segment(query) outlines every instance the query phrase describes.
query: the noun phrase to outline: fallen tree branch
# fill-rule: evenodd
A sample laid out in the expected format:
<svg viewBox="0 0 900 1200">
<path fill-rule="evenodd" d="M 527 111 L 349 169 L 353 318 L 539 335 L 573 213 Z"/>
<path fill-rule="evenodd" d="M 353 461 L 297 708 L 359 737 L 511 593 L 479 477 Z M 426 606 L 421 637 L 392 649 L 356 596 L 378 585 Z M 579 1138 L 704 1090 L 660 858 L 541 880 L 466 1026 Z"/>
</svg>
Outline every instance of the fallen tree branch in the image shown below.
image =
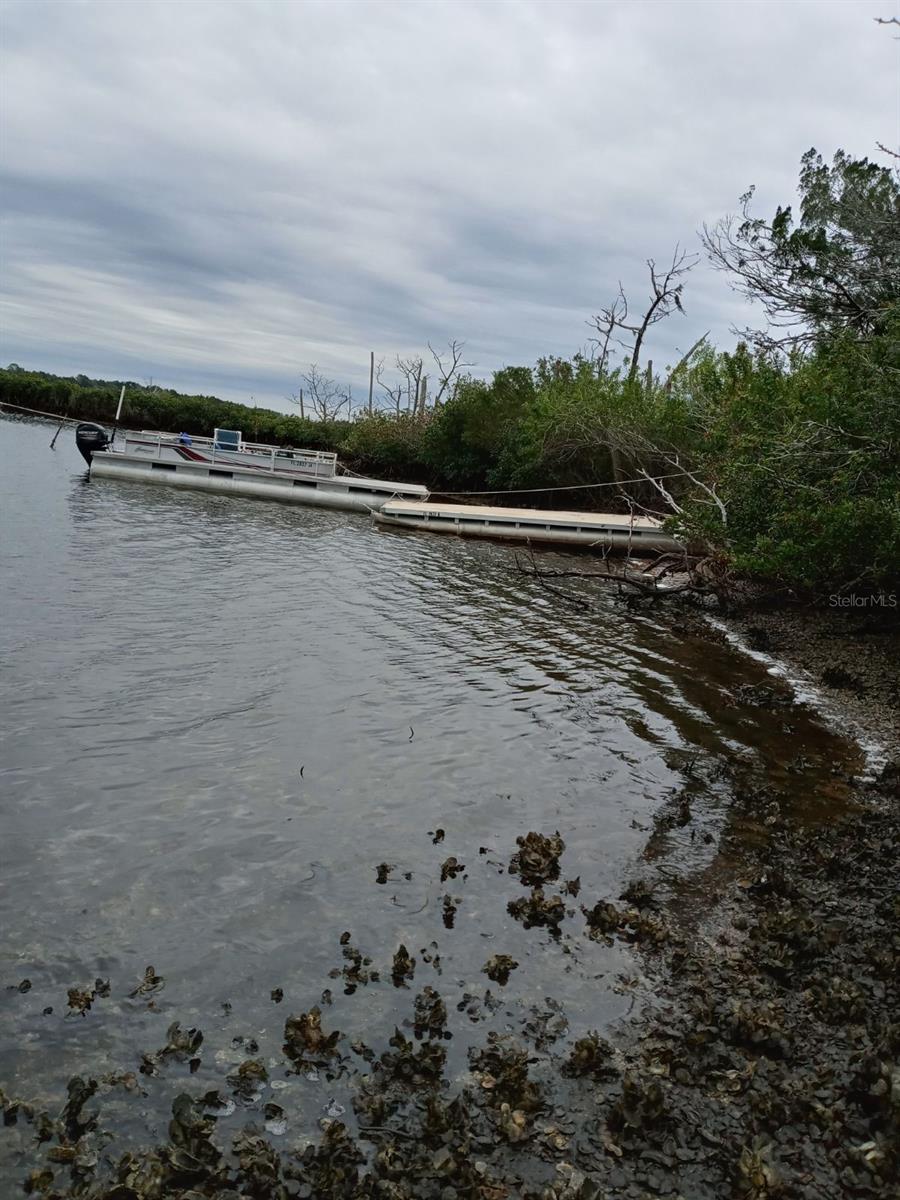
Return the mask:
<svg viewBox="0 0 900 1200">
<path fill-rule="evenodd" d="M 535 560 L 534 551 L 529 549 L 529 562 L 523 563 L 516 552 L 515 559 L 518 572 L 533 577 L 547 590 L 580 607 L 589 608 L 587 603 L 562 591 L 546 581 L 551 579 L 570 578 L 585 580 L 595 580 L 615 585 L 620 592 L 626 589 L 637 595 L 656 599 L 680 596 L 699 598 L 715 597 L 724 606 L 728 597 L 722 580 L 706 566 L 712 561 L 707 559 L 691 560 L 686 556 L 680 562 L 678 556 L 664 555 L 646 570 L 636 571 L 629 568 L 626 563 L 618 566 L 605 561 L 602 570 L 556 569 L 542 569 Z M 685 579 L 679 583 L 663 583 L 663 579 L 680 569 L 685 570 Z"/>
<path fill-rule="evenodd" d="M 575 606 L 584 609 L 592 608 L 580 597 L 576 597 L 551 584 L 549 580 L 570 578 L 612 585 L 625 599 L 654 601 L 674 599 L 707 607 L 714 600 L 720 610 L 727 611 L 733 602 L 739 598 L 745 587 L 722 556 L 714 554 L 693 554 L 687 550 L 663 552 L 639 571 L 629 567 L 629 558 L 609 559 L 603 554 L 598 569 L 544 568 L 539 565 L 533 547 L 529 545 L 527 560 L 523 561 L 517 552 L 514 558 L 518 572 L 536 579 L 544 589 Z"/>
</svg>

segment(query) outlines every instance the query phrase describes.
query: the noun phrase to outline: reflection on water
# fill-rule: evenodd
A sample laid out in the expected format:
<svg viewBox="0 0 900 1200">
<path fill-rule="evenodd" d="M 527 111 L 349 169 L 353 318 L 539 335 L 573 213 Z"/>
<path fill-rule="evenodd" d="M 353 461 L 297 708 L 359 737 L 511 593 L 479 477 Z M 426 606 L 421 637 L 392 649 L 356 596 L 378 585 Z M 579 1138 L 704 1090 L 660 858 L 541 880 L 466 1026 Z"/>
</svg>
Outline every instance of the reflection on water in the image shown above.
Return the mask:
<svg viewBox="0 0 900 1200">
<path fill-rule="evenodd" d="M 516 571 L 509 547 L 439 538 L 378 533 L 364 517 L 108 481 L 86 482 L 80 458 L 65 434 L 50 453 L 48 426 L 0 417 L 0 782 L 2 786 L 2 985 L 30 978 L 30 992 L 0 992 L 5 1045 L 0 1080 L 18 1092 L 58 1086 L 87 1046 L 116 1064 L 155 1043 L 173 1018 L 277 1038 L 287 1009 L 315 1002 L 340 956 L 336 940 L 343 929 L 375 960 L 385 962 L 401 940 L 416 948 L 438 941 L 446 983 L 484 992 L 483 962 L 501 949 L 526 962 L 510 1005 L 551 994 L 565 1003 L 574 1029 L 613 1019 L 627 1003 L 613 988 L 624 961 L 600 945 L 576 945 L 566 971 L 546 934 L 514 925 L 504 908 L 519 886 L 501 872 L 519 832 L 560 829 L 567 845 L 563 868 L 593 897 L 614 895 L 641 859 L 654 813 L 684 778 L 682 752 L 763 754 L 778 786 L 792 786 L 791 764 L 805 756 L 805 778 L 833 791 L 832 764 L 846 750 L 803 714 L 730 704 L 734 686 L 765 677 L 730 648 L 685 639 L 665 614 L 631 612 L 603 595 L 592 613 L 568 608 Z M 111 1019 L 150 962 L 168 979 L 158 1015 L 141 1008 L 127 1023 Z M 399 1004 L 389 983 L 335 1006 L 362 1033 Z M 112 978 L 114 994 L 84 1019 L 65 1018 L 65 989 L 97 976 Z M 438 864 L 451 852 L 467 864 L 467 879 L 440 885 Z M 462 898 L 453 931 L 441 923 L 442 896 L 450 890 Z M 374 866 L 384 860 L 397 865 L 387 886 L 376 885 Z M 274 1010 L 268 993 L 283 986 L 287 1003 Z"/>
</svg>

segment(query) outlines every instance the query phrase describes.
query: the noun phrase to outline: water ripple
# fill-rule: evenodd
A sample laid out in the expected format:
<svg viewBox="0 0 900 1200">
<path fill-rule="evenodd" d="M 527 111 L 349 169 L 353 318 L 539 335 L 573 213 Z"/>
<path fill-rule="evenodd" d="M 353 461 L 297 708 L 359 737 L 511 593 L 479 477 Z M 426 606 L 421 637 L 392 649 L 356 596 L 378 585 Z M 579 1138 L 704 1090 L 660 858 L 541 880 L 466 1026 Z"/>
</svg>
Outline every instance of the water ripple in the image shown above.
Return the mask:
<svg viewBox="0 0 900 1200">
<path fill-rule="evenodd" d="M 121 978 L 138 979 L 148 961 L 164 969 L 182 1003 L 199 1005 L 293 981 L 315 996 L 334 961 L 334 931 L 352 927 L 383 952 L 394 938 L 444 937 L 429 829 L 444 827 L 453 850 L 479 863 L 478 846 L 493 846 L 502 860 L 522 830 L 560 828 L 567 842 L 567 868 L 598 892 L 614 887 L 643 847 L 638 830 L 681 778 L 666 762 L 671 749 L 760 749 L 792 755 L 817 734 L 762 714 L 751 722 L 722 701 L 745 666 L 729 647 L 692 645 L 676 634 L 665 616 L 635 615 L 593 592 L 594 612 L 563 607 L 517 570 L 508 546 L 376 532 L 367 518 L 112 482 L 88 483 L 73 447 L 61 440 L 50 455 L 45 425 L 0 419 L 0 815 L 4 824 L 0 919 L 5 930 L 4 979 L 29 975 L 50 991 L 113 960 Z M 496 923 L 517 955 L 538 954 L 536 938 L 517 941 L 487 869 L 472 873 L 452 952 L 457 977 L 478 978 L 486 923 Z M 374 885 L 373 864 L 406 860 L 422 916 L 406 916 L 404 894 Z M 555 982 L 575 994 L 575 979 Z"/>
</svg>

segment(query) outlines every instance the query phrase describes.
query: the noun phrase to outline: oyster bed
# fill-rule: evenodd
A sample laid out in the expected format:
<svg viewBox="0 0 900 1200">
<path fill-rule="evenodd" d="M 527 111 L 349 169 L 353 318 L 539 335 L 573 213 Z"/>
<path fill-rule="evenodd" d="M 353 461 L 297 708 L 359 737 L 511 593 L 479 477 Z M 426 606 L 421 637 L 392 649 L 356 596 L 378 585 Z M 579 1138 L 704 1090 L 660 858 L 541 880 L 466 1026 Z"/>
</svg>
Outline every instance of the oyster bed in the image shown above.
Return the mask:
<svg viewBox="0 0 900 1200">
<path fill-rule="evenodd" d="M 827 822 L 803 823 L 743 766 L 735 766 L 729 781 L 736 819 L 721 836 L 734 870 L 707 881 L 699 906 L 695 879 L 636 878 L 618 897 L 585 896 L 579 879 L 565 880 L 565 843 L 555 832 L 522 834 L 505 849 L 505 873 L 521 892 L 508 911 L 536 936 L 550 937 L 564 972 L 581 939 L 619 948 L 646 972 L 645 1003 L 610 1030 L 569 1037 L 565 1011 L 551 998 L 522 1007 L 520 1020 L 511 1021 L 506 992 L 523 983 L 529 966 L 503 953 L 486 954 L 483 988 L 464 994 L 440 973 L 440 947 L 398 947 L 391 962 L 375 965 L 353 942 L 352 931 L 335 932 L 340 960 L 316 1004 L 292 1012 L 279 988 L 269 998 L 279 1008 L 280 1045 L 261 1045 L 249 1036 L 239 1048 L 241 1061 L 211 1085 L 216 1066 L 204 1061 L 204 1031 L 172 1021 L 165 1045 L 102 1074 L 86 1057 L 83 1073 L 69 1080 L 65 1101 L 53 1108 L 34 1097 L 3 1094 L 6 1151 L 29 1195 L 126 1200 L 211 1197 L 434 1198 L 585 1200 L 594 1197 L 885 1197 L 900 1171 L 900 951 L 898 771 L 888 768 L 874 784 L 856 786 L 841 816 Z M 402 989 L 407 1018 L 371 1046 L 331 1017 L 334 991 L 349 995 L 371 986 Z M 449 854 L 438 868 L 447 938 L 452 938 L 453 890 L 465 895 L 466 863 Z M 123 982 L 101 980 L 69 991 L 70 1019 L 87 1020 Z M 151 966 L 127 991 L 132 1008 L 155 1008 L 165 979 Z M 317 1088 L 318 1116 L 295 1098 L 294 1081 Z M 146 1114 L 165 1097 L 169 1122 L 156 1130 Z M 377 864 L 373 888 L 392 879 L 392 863 Z M 454 1065 L 451 1050 L 463 1035 L 466 1061 Z M 14 986 L 26 997 L 29 980 Z"/>
</svg>

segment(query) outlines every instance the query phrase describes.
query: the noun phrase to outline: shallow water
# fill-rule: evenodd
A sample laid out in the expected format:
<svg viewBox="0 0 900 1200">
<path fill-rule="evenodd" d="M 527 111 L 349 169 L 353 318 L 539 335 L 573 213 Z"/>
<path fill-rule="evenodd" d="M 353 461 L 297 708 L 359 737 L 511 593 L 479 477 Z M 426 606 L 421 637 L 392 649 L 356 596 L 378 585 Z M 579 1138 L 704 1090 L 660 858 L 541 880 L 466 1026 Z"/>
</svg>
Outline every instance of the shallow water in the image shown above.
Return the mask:
<svg viewBox="0 0 900 1200">
<path fill-rule="evenodd" d="M 442 973 L 420 960 L 414 989 L 430 982 L 451 997 L 485 991 L 484 961 L 501 950 L 520 960 L 494 1020 L 512 1025 L 529 1006 L 551 995 L 564 1006 L 572 1033 L 610 1024 L 635 1002 L 626 980 L 638 971 L 625 952 L 583 941 L 577 916 L 566 960 L 545 930 L 523 930 L 505 911 L 522 886 L 503 871 L 520 832 L 560 830 L 566 844 L 563 877 L 581 876 L 584 903 L 613 897 L 635 873 L 679 868 L 707 880 L 717 867 L 717 833 L 731 818 L 725 793 L 702 788 L 701 838 L 653 830 L 654 815 L 685 779 L 694 755 L 762 757 L 774 783 L 815 812 L 841 800 L 833 769 L 853 753 L 806 712 L 730 703 L 733 688 L 766 679 L 764 668 L 726 647 L 682 636 L 668 613 L 632 612 L 612 596 L 589 592 L 591 612 L 564 603 L 518 572 L 509 546 L 377 531 L 358 516 L 107 481 L 88 482 L 68 429 L 50 453 L 51 425 L 0 418 L 0 929 L 0 1084 L 13 1094 L 58 1096 L 72 1071 L 133 1070 L 140 1051 L 161 1047 L 171 1020 L 205 1029 L 204 1066 L 247 1057 L 232 1038 L 253 1035 L 264 1057 L 279 1052 L 284 1017 L 335 991 L 327 1022 L 377 1041 L 409 1013 L 413 993 L 390 986 L 390 956 L 402 941 L 415 953 L 437 941 Z M 344 929 L 382 971 L 382 980 L 345 997 L 328 970 L 343 964 L 337 938 Z M 109 977 L 112 991 L 84 1017 L 66 1014 L 66 989 Z M 149 963 L 167 979 L 155 1011 L 127 997 Z M 439 864 L 452 853 L 467 865 L 466 877 L 440 884 Z M 444 894 L 462 897 L 454 926 L 445 929 L 440 912 Z M 375 868 L 382 860 L 396 865 L 386 886 L 376 884 Z M 8 990 L 27 977 L 30 991 Z"/>
</svg>

